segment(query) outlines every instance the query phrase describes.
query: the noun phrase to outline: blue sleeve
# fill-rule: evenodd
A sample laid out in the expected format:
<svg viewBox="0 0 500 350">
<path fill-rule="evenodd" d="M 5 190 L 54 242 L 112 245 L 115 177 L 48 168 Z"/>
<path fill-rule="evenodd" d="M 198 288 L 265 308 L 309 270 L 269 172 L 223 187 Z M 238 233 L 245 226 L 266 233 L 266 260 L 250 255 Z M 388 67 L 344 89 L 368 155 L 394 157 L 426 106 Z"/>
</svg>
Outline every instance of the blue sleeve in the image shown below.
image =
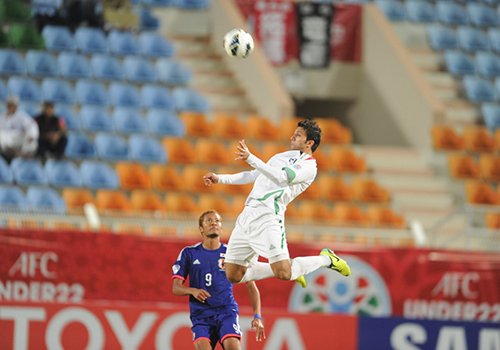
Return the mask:
<svg viewBox="0 0 500 350">
<path fill-rule="evenodd" d="M 172 267 L 173 273 L 172 279 L 173 278 L 178 278 L 182 280 L 186 280 L 189 274 L 190 264 L 189 253 L 190 255 L 189 249 L 184 248 L 180 253 L 176 261 Z"/>
</svg>

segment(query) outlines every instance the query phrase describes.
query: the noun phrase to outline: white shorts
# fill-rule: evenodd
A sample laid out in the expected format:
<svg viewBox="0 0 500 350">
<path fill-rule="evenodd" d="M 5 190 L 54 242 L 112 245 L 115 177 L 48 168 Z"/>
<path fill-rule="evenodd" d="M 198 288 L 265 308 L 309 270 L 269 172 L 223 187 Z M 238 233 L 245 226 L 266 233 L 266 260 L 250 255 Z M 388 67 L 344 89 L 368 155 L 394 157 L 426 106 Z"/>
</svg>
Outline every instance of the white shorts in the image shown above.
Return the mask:
<svg viewBox="0 0 500 350">
<path fill-rule="evenodd" d="M 265 207 L 257 207 L 259 208 L 245 206 L 243 212 L 239 215 L 234 229 L 229 240 L 225 258 L 225 262 L 237 264 L 237 265 L 248 266 L 251 261 L 257 260 L 258 256 L 264 257 L 271 263 L 283 260 L 289 259 L 289 254 L 286 239 L 283 216 L 276 215 L 272 209 Z"/>
</svg>

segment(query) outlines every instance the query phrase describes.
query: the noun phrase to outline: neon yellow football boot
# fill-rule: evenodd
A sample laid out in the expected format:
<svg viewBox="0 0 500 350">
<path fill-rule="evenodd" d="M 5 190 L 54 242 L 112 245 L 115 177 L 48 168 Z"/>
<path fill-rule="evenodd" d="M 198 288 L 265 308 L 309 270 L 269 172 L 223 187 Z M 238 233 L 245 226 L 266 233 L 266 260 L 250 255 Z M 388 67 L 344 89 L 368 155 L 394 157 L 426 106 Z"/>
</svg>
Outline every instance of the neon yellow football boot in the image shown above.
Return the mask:
<svg viewBox="0 0 500 350">
<path fill-rule="evenodd" d="M 349 267 L 347 263 L 342 259 L 336 255 L 333 251 L 327 248 L 324 248 L 320 253 L 320 255 L 327 255 L 331 260 L 331 265 L 327 268 L 329 268 L 336 271 L 345 276 L 349 276 L 351 272 Z"/>
<path fill-rule="evenodd" d="M 301 276 L 294 280 L 303 288 L 306 288 L 307 287 L 307 283 L 304 277 L 305 276 Z"/>
</svg>

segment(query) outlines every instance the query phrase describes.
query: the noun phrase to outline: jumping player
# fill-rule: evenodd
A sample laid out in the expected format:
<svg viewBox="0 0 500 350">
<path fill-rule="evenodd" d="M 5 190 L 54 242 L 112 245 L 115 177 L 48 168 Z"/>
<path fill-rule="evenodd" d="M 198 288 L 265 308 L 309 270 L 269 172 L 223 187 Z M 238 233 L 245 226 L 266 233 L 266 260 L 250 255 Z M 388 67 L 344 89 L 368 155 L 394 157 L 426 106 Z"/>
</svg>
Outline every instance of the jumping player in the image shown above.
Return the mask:
<svg viewBox="0 0 500 350">
<path fill-rule="evenodd" d="M 227 280 L 224 270 L 224 261 L 227 246 L 219 241 L 222 230 L 222 222 L 219 214 L 214 210 L 209 210 L 201 215 L 199 219 L 199 229 L 204 241 L 184 248 L 180 253 L 173 267 L 173 294 L 181 296 L 189 295 L 190 315 L 192 324 L 193 342 L 196 350 L 213 350 L 219 341 L 225 350 L 241 350 L 241 332 L 238 317 L 238 306 L 233 297 L 233 284 Z M 256 331 L 256 339 L 260 342 L 265 335 L 261 315 L 260 295 L 254 281 L 245 284 L 250 296 L 250 300 L 255 314 L 252 323 L 252 329 Z M 189 287 L 183 284 L 189 275 Z"/>
<path fill-rule="evenodd" d="M 287 205 L 308 187 L 316 177 L 317 171 L 316 160 L 311 156 L 321 142 L 321 128 L 312 120 L 301 120 L 291 138 L 290 150 L 275 155 L 266 163 L 251 153 L 243 140 L 238 143 L 236 160 L 244 160 L 255 170 L 229 175 L 219 175 L 208 172 L 204 177 L 204 181 L 207 186 L 214 184 L 246 184 L 254 182 L 253 188 L 246 201 L 244 209 L 238 218 L 228 244 L 225 263 L 226 267 L 226 275 L 229 281 L 239 283 L 258 280 L 275 276 L 283 280 L 295 280 L 305 288 L 306 282 L 303 276 L 321 267 L 327 267 L 346 276 L 350 276 L 350 267 L 330 249 L 323 249 L 319 256 L 299 257 L 290 261 L 284 226 L 284 215 Z M 266 258 L 270 263 L 257 262 L 258 255 Z"/>
</svg>

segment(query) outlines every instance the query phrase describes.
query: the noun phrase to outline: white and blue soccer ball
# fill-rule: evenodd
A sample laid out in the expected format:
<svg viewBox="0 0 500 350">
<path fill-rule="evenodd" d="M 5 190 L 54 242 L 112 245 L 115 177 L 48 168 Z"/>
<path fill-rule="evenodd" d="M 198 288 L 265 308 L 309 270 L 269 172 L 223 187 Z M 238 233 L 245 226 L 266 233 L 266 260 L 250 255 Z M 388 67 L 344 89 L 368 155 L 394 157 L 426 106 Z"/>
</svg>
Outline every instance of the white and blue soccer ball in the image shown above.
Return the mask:
<svg viewBox="0 0 500 350">
<path fill-rule="evenodd" d="M 253 50 L 254 46 L 254 42 L 252 36 L 247 32 L 241 29 L 233 29 L 225 34 L 223 41 L 223 46 L 226 52 L 230 57 L 237 58 L 246 58 Z"/>
</svg>

